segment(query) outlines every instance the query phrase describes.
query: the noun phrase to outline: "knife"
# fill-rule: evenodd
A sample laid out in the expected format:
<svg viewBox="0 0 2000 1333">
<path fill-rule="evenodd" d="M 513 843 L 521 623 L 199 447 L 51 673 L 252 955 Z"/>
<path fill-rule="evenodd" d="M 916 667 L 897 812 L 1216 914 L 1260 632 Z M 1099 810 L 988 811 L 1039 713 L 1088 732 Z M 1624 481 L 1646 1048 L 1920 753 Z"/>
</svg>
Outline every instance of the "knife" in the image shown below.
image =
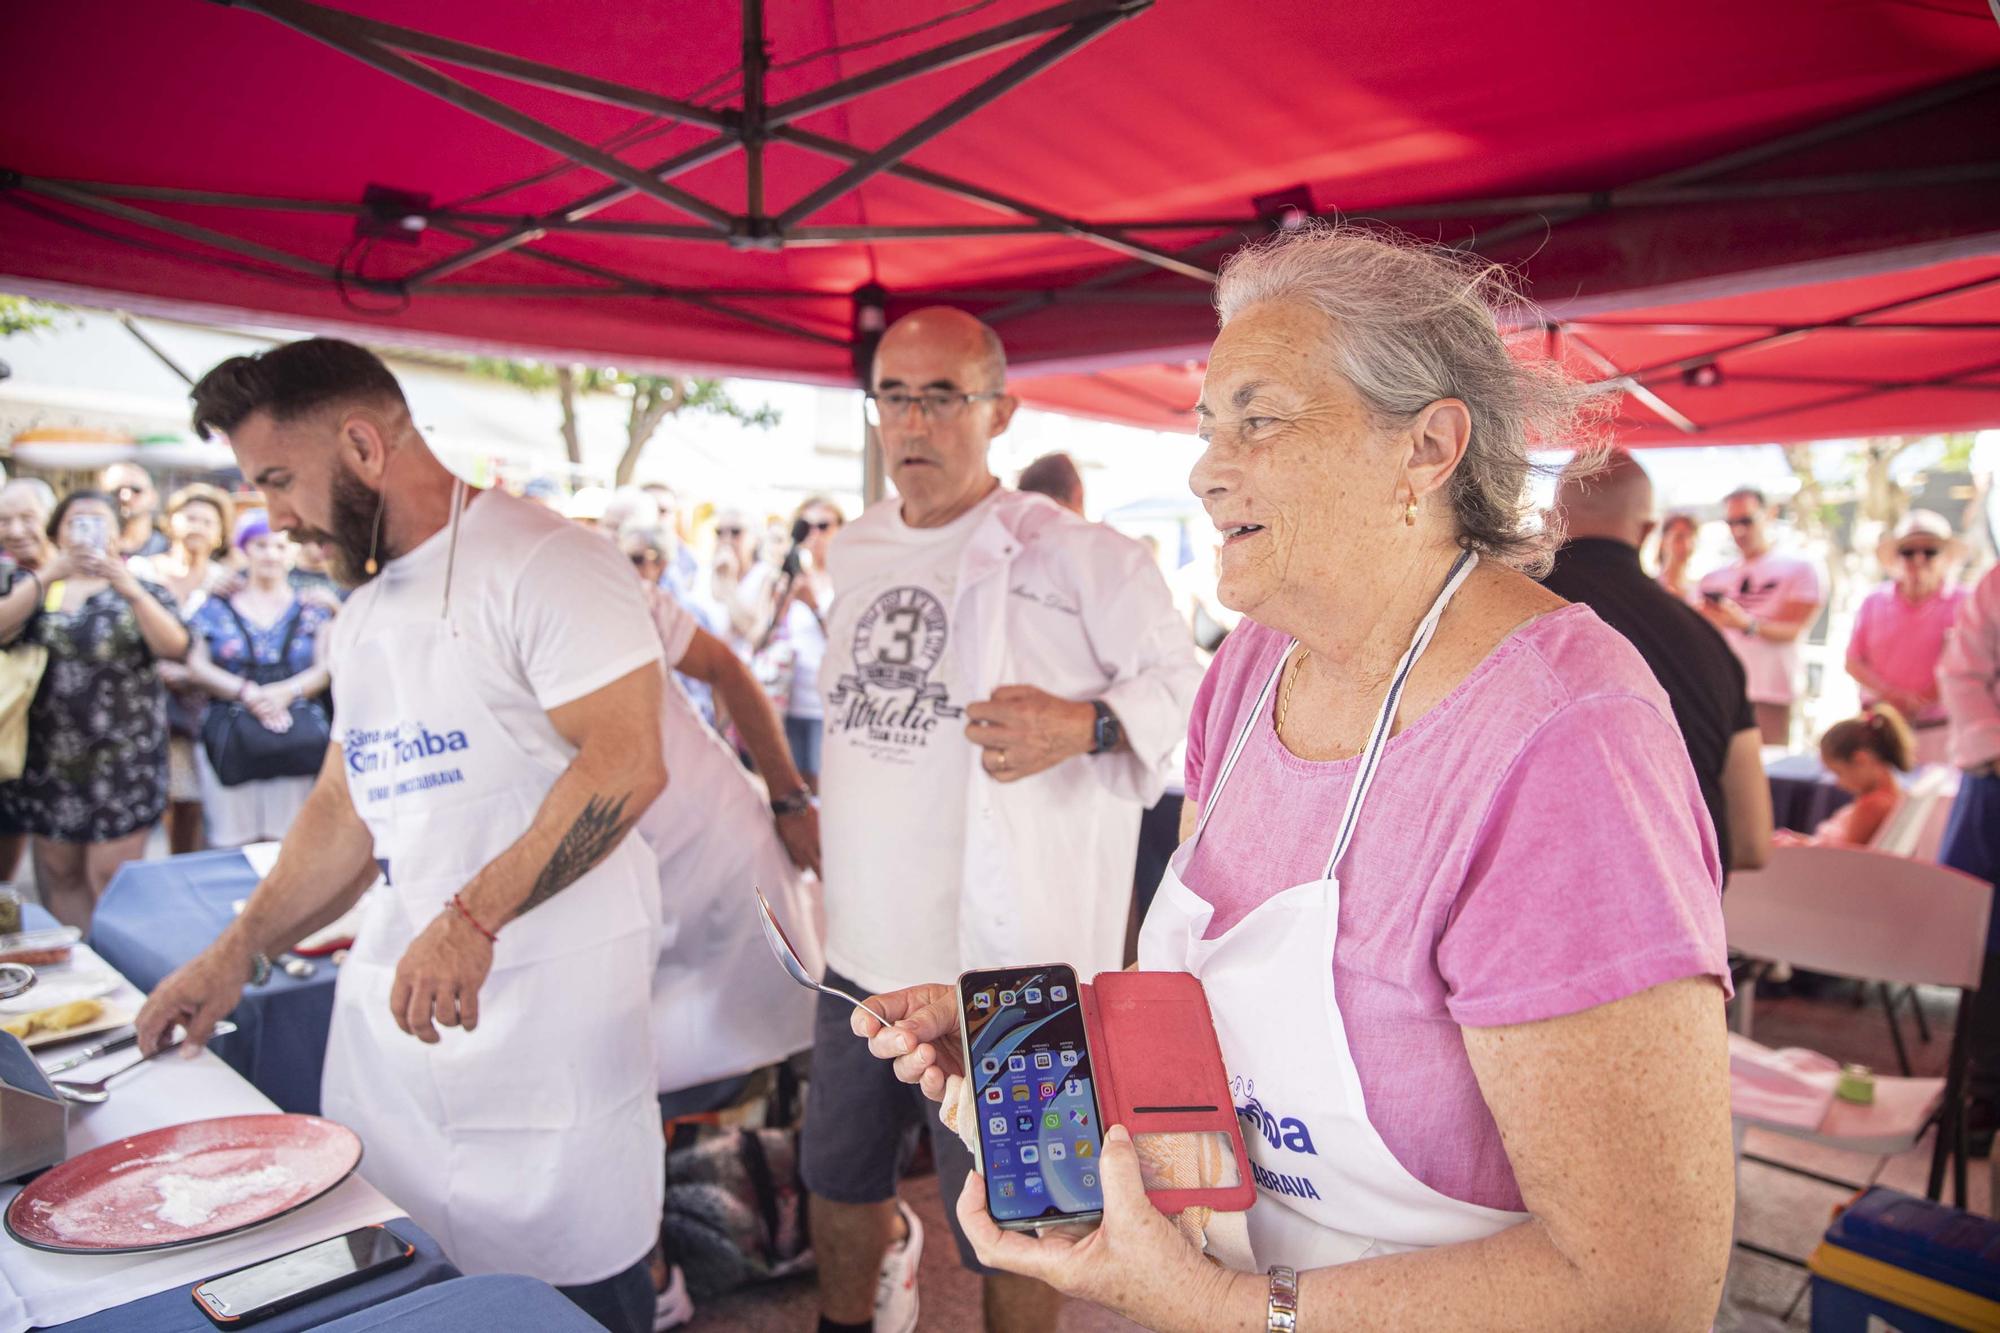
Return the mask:
<svg viewBox="0 0 2000 1333">
<path fill-rule="evenodd" d="M 129 1030 L 122 1034 L 93 1044 L 76 1053 L 43 1068 L 44 1075 L 53 1075 L 76 1068 L 106 1054 L 121 1050 L 134 1044 L 137 1040 L 136 1030 Z M 232 1034 L 236 1031 L 236 1025 L 226 1020 L 217 1022 L 210 1040 Z"/>
</svg>

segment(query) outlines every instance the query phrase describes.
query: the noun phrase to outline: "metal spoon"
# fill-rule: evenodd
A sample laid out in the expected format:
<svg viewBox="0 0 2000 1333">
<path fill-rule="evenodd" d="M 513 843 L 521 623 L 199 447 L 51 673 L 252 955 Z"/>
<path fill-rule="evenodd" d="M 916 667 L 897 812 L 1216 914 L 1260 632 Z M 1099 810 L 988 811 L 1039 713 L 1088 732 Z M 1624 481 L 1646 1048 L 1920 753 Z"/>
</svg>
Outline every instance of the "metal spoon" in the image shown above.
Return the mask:
<svg viewBox="0 0 2000 1333">
<path fill-rule="evenodd" d="M 184 1033 L 181 1038 L 162 1045 L 150 1056 L 142 1056 L 95 1080 L 71 1080 L 55 1079 L 50 1082 L 59 1095 L 70 1101 L 80 1104 L 97 1104 L 108 1100 L 108 1085 L 111 1081 L 159 1056 L 185 1043 Z M 210 1040 L 232 1034 L 237 1030 L 236 1025 L 225 1020 L 217 1023 Z"/>
<path fill-rule="evenodd" d="M 869 1013 L 886 1027 L 894 1026 L 883 1014 L 867 1005 L 864 1001 L 841 989 L 828 986 L 814 978 L 796 954 L 761 890 L 753 889 L 756 895 L 761 925 L 768 944 L 790 977 L 801 986 L 844 1000 Z"/>
</svg>

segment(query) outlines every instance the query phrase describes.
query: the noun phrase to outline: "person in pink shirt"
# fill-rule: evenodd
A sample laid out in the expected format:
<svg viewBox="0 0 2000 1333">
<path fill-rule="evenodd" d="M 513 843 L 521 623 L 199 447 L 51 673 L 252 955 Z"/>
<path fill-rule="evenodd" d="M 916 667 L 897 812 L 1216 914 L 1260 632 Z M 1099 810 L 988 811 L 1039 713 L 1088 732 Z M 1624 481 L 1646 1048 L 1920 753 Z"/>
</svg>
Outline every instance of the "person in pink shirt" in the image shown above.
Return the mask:
<svg viewBox="0 0 2000 1333">
<path fill-rule="evenodd" d="M 1674 1330 L 1705 1327 L 1715 1313 L 1731 1244 L 1733 1181 L 1724 1001 L 1729 992 L 1716 840 L 1666 695 L 1627 639 L 1530 580 L 1549 539 L 1526 528 L 1529 440 L 1587 440 L 1575 389 L 1550 365 L 1512 357 L 1494 311 L 1514 298 L 1495 265 L 1357 228 L 1308 227 L 1236 253 L 1218 279 L 1221 324 L 1197 413 L 1205 448 L 1190 480 L 1220 534 L 1219 597 L 1246 617 L 1212 661 L 1188 731 L 1188 828 L 1140 934 L 1139 968 L 1192 972 L 1207 995 L 1259 1192 L 1242 1240 L 1211 1225 L 1204 1254 L 1148 1202 L 1122 1126 L 1105 1137 L 1103 1221 L 1095 1236 L 1038 1238 L 994 1226 L 975 1177 L 958 1214 L 982 1261 L 1107 1306 L 1148 1329 L 1361 1328 Z M 962 1069 L 954 989 L 940 983 L 874 998 L 892 1027 L 856 1011 L 854 1030 L 935 1098 Z"/>
<path fill-rule="evenodd" d="M 1748 695 L 1767 745 L 1788 745 L 1803 675 L 1801 640 L 1826 602 L 1824 583 L 1817 568 L 1805 560 L 1774 552 L 1769 527 L 1770 510 L 1765 495 L 1753 487 L 1742 487 L 1725 497 L 1725 518 L 1741 558 L 1704 576 L 1699 583 L 1701 602 L 1698 608 L 1719 628 L 1745 667 Z"/>
<path fill-rule="evenodd" d="M 1940 862 L 1991 883 L 2000 883 L 2000 770 L 2000 566 L 1990 569 L 1960 605 L 1938 665 L 1938 681 L 1949 724 L 1949 761 L 1962 771 L 1961 784 L 1942 843 Z M 1974 1156 L 1988 1155 L 2000 1117 L 2000 902 L 1996 906 L 1988 936 L 1986 962 L 1971 1021 L 1968 1129 Z"/>
<path fill-rule="evenodd" d="M 1846 669 L 1860 686 L 1863 705 L 1885 702 L 1897 709 L 1917 732 L 1918 762 L 1942 762 L 1946 750 L 1945 713 L 1936 674 L 1946 635 L 1967 590 L 1952 583 L 1948 567 L 1960 548 L 1948 521 L 1932 511 L 1912 510 L 1898 523 L 1889 542 L 1891 581 L 1869 593 L 1859 608 L 1846 657 Z"/>
</svg>

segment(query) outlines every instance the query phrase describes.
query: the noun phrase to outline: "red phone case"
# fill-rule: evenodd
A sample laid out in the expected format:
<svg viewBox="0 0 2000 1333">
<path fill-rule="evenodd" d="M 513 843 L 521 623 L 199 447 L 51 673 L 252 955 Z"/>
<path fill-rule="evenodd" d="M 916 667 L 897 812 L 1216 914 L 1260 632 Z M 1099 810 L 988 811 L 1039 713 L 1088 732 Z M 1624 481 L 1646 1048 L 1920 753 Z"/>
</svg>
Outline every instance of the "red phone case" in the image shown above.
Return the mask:
<svg viewBox="0 0 2000 1333">
<path fill-rule="evenodd" d="M 1131 1134 L 1218 1133 L 1226 1135 L 1237 1164 L 1238 1184 L 1204 1189 L 1148 1190 L 1149 1197 L 1164 1214 L 1202 1205 L 1220 1211 L 1245 1211 L 1255 1200 L 1255 1187 L 1205 993 L 1197 978 L 1182 972 L 1104 972 L 1080 987 L 1080 1004 L 1091 1049 L 1100 1113 L 1106 1125 L 1123 1124 Z"/>
</svg>

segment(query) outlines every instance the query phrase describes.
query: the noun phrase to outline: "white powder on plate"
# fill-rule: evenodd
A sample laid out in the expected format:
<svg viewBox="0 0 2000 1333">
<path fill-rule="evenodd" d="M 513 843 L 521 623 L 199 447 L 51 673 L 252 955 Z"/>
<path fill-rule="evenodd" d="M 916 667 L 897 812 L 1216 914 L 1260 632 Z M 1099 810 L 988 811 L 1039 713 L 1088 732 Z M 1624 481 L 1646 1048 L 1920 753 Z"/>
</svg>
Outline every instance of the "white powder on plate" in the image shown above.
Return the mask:
<svg viewBox="0 0 2000 1333">
<path fill-rule="evenodd" d="M 191 1227 L 206 1223 L 219 1211 L 246 1200 L 291 1187 L 294 1183 L 292 1172 L 274 1164 L 257 1170 L 206 1177 L 171 1174 L 160 1176 L 152 1184 L 163 1200 L 155 1211 L 160 1220 L 176 1226 Z"/>
</svg>

